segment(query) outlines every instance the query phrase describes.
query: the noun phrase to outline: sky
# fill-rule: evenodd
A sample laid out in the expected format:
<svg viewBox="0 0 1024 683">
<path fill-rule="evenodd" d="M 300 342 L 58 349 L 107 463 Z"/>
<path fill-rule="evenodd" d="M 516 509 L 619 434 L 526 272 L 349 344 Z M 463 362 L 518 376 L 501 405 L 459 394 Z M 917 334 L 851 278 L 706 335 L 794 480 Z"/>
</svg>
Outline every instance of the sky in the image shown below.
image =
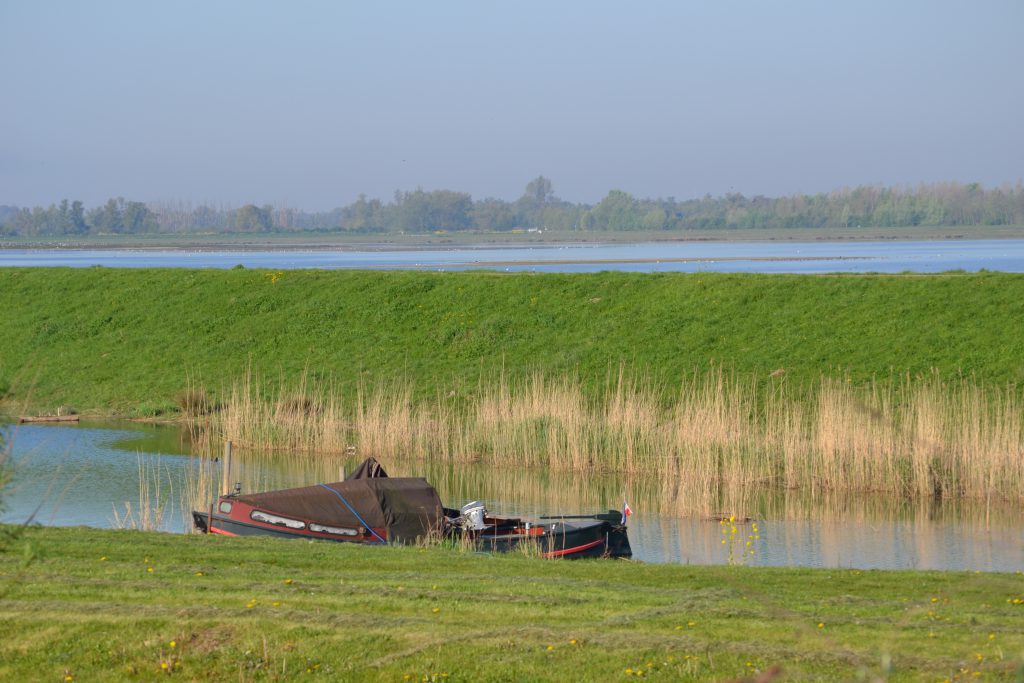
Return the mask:
<svg viewBox="0 0 1024 683">
<path fill-rule="evenodd" d="M 736 0 L 613 2 L 591 0 L 488 2 L 263 2 L 252 0 L 149 2 L 0 0 L 0 204 L 47 205 L 69 197 L 93 206 L 111 198 L 233 205 L 270 203 L 318 212 L 347 204 L 361 194 L 389 200 L 396 190 L 447 189 L 512 200 L 539 174 L 551 178 L 556 195 L 568 201 L 594 203 L 615 188 L 643 198 L 812 193 L 865 184 L 904 185 L 939 182 L 1018 183 L 1024 173 L 1024 1 L 752 1 Z"/>
</svg>

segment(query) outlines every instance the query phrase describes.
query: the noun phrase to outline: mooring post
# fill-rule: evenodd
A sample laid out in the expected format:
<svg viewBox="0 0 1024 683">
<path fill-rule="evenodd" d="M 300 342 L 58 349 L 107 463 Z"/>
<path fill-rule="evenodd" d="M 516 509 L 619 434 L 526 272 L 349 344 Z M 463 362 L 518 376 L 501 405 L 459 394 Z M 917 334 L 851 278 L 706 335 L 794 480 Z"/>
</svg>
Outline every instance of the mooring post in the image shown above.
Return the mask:
<svg viewBox="0 0 1024 683">
<path fill-rule="evenodd" d="M 229 440 L 225 442 L 224 453 L 222 463 L 222 478 L 221 495 L 227 495 L 230 491 L 230 475 L 232 451 L 232 442 Z"/>
</svg>

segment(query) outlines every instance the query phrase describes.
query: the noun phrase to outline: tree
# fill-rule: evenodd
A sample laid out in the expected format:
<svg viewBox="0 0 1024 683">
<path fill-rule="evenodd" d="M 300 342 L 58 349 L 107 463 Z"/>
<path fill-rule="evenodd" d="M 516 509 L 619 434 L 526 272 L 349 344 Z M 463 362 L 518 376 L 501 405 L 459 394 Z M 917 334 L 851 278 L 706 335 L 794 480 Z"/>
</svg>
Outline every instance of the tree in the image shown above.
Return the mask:
<svg viewBox="0 0 1024 683">
<path fill-rule="evenodd" d="M 396 200 L 394 216 L 394 227 L 400 230 L 420 233 L 438 230 L 455 231 L 468 229 L 471 225 L 470 213 L 472 201 L 470 194 L 444 190 L 426 192 L 418 189 L 411 193 L 396 193 Z"/>
<path fill-rule="evenodd" d="M 99 207 L 88 212 L 87 217 L 87 221 L 91 225 L 94 232 L 103 233 L 119 233 L 123 231 L 122 210 L 123 198 L 114 199 L 110 198 L 103 207 Z"/>
<path fill-rule="evenodd" d="M 518 219 L 521 225 L 531 227 L 544 227 L 542 216 L 544 209 L 556 201 L 551 181 L 543 176 L 538 176 L 527 184 L 523 196 L 517 201 Z"/>
<path fill-rule="evenodd" d="M 474 203 L 471 212 L 473 225 L 480 230 L 496 231 L 509 230 L 515 227 L 515 213 L 512 207 L 506 202 L 499 199 L 488 198 Z"/>
<path fill-rule="evenodd" d="M 232 223 L 234 230 L 246 232 L 266 232 L 271 230 L 270 212 L 264 208 L 258 207 L 252 204 L 247 204 L 234 212 Z"/>
<path fill-rule="evenodd" d="M 88 226 L 85 220 L 84 207 L 83 202 L 76 200 L 72 203 L 70 211 L 71 231 L 75 234 L 83 234 L 88 232 Z"/>
<path fill-rule="evenodd" d="M 156 216 L 148 208 L 144 203 L 138 202 L 124 202 L 122 209 L 122 223 L 124 231 L 131 234 L 156 231 L 159 226 Z"/>
<path fill-rule="evenodd" d="M 613 231 L 625 231 L 639 229 L 642 225 L 642 217 L 638 214 L 636 201 L 630 194 L 620 190 L 611 190 L 608 194 L 592 211 L 595 229 Z"/>
</svg>

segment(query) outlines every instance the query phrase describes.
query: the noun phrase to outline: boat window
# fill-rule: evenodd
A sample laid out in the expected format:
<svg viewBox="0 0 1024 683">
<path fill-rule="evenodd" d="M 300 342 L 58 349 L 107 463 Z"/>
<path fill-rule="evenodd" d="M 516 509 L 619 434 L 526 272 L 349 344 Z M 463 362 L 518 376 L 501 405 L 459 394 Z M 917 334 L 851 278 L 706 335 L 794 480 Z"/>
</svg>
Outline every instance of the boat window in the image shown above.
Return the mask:
<svg viewBox="0 0 1024 683">
<path fill-rule="evenodd" d="M 311 531 L 323 533 L 327 533 L 336 535 L 355 536 L 358 534 L 358 530 L 351 528 L 342 528 L 322 525 L 314 523 L 310 523 L 309 528 Z"/>
<path fill-rule="evenodd" d="M 228 501 L 221 501 L 219 505 L 219 511 L 226 514 L 230 513 L 232 508 L 232 503 Z"/>
<path fill-rule="evenodd" d="M 250 516 L 253 520 L 286 527 L 292 529 L 302 529 L 306 526 L 304 522 L 254 510 Z"/>
</svg>

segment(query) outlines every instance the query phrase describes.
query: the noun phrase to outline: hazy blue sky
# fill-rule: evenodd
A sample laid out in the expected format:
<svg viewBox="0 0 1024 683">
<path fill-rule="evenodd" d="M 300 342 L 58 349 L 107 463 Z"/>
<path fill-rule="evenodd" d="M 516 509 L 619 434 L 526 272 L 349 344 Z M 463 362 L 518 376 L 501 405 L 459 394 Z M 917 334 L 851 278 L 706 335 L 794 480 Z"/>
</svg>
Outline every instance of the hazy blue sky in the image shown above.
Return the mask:
<svg viewBox="0 0 1024 683">
<path fill-rule="evenodd" d="M 347 204 L 360 193 L 389 199 L 395 189 L 450 189 L 513 200 L 538 173 L 550 177 L 559 197 L 593 203 L 614 187 L 642 197 L 813 192 L 860 184 L 906 184 L 950 180 L 999 184 L 1024 178 L 1024 2 L 860 1 L 550 2 L 181 2 L 0 0 L 0 203 L 31 205 L 78 197 L 91 206 L 113 195 L 139 200 L 278 203 L 316 210 Z"/>
</svg>

